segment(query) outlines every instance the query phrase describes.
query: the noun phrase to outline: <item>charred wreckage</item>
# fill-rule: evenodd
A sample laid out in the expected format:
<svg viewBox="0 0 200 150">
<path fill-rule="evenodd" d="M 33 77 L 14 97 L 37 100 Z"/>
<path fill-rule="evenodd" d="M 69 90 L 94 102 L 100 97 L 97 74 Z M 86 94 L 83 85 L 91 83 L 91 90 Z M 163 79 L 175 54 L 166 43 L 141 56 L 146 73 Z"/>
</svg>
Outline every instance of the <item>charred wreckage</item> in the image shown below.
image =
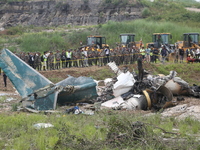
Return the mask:
<svg viewBox="0 0 200 150">
<path fill-rule="evenodd" d="M 129 72 L 127 68 L 120 70 L 114 61 L 107 64 L 116 75 L 114 78 L 108 78 L 102 81 L 97 81 L 89 77 L 80 77 L 76 78 L 71 76 L 55 84 L 50 81 L 7 49 L 3 49 L 0 53 L 0 67 L 8 77 L 22 98 L 21 102 L 23 107 L 29 110 L 43 111 L 50 110 L 55 110 L 57 104 L 62 105 L 69 103 L 91 102 L 94 103 L 99 101 L 102 107 L 117 109 L 134 110 L 138 109 L 145 110 L 152 110 L 150 109 L 158 110 L 166 108 L 177 104 L 174 100 L 173 96 L 189 96 L 200 97 L 200 87 L 196 85 L 191 86 L 179 77 L 175 76 L 177 75 L 176 71 L 170 71 L 169 75 L 157 74 L 159 75 L 152 75 L 143 69 L 142 61 L 139 57 L 137 61 L 138 67 L 138 73 L 134 72 Z M 97 85 L 102 82 L 103 86 Z"/>
</svg>

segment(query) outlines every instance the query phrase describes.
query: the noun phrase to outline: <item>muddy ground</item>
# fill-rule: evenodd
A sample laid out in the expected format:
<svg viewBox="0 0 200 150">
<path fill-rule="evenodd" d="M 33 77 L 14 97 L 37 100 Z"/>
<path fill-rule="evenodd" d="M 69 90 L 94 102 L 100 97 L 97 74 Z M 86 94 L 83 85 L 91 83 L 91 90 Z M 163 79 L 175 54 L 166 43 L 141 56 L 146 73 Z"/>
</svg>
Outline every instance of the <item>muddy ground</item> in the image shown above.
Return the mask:
<svg viewBox="0 0 200 150">
<path fill-rule="evenodd" d="M 75 77 L 84 76 L 92 76 L 90 75 L 98 76 L 99 70 L 109 68 L 108 66 L 100 67 L 93 66 L 91 67 L 81 68 L 77 68 L 71 67 L 73 68 L 67 68 L 58 70 L 44 71 L 39 72 L 46 77 L 51 80 L 53 78 L 57 78 L 59 81 L 56 82 L 58 82 L 66 78 L 70 75 Z M 21 98 L 17 93 L 10 80 L 8 78 L 7 81 L 7 87 L 4 87 L 3 76 L 1 72 L 0 83 L 0 94 L 2 97 L 2 94 L 9 94 L 5 97 L 9 98 L 13 98 L 15 100 L 7 101 L 1 100 L 0 108 L 0 112 L 11 111 L 14 104 L 19 102 Z M 200 98 L 188 97 L 182 97 L 185 99 L 182 101 L 177 101 L 177 105 L 187 104 L 188 107 L 193 106 L 199 106 L 200 109 Z M 150 65 L 145 63 L 144 68 L 149 68 L 147 69 L 150 73 L 154 71 L 154 68 Z M 130 72 L 131 71 L 132 71 L 134 67 L 135 71 L 137 68 L 136 64 L 135 64 L 131 66 L 128 66 Z M 177 99 L 176 95 L 173 100 L 176 101 Z M 123 66 L 118 67 L 121 69 L 125 67 Z"/>
</svg>

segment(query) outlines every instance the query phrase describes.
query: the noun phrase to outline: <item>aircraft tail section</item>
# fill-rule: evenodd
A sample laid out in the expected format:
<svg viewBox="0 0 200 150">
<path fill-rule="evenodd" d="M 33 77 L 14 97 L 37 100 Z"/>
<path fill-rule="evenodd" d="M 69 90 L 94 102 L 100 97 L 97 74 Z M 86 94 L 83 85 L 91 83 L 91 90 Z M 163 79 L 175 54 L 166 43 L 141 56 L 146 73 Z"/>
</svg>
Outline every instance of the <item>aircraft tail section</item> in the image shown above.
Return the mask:
<svg viewBox="0 0 200 150">
<path fill-rule="evenodd" d="M 44 87 L 49 85 L 50 84 L 54 84 L 46 78 L 18 57 L 10 51 L 7 49 L 3 49 L 0 53 L 0 67 L 5 73 L 13 84 L 21 96 L 23 98 L 24 98 L 33 93 L 37 90 Z"/>
</svg>

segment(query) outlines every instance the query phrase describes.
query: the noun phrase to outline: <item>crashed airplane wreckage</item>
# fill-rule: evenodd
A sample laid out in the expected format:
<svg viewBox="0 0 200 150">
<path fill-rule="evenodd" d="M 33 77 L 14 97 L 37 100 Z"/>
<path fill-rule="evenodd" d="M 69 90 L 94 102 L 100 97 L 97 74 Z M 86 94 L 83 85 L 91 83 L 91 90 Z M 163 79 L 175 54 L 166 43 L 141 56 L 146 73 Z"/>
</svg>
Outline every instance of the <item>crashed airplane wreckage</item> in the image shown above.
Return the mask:
<svg viewBox="0 0 200 150">
<path fill-rule="evenodd" d="M 2 49 L 0 56 L 0 67 L 5 73 L 13 84 L 22 98 L 23 107 L 31 109 L 40 110 L 52 110 L 56 109 L 57 102 L 58 103 L 62 104 L 66 102 L 79 102 L 92 99 L 97 97 L 96 84 L 92 78 L 84 77 L 75 78 L 71 76 L 62 81 L 58 82 L 59 83 L 54 84 L 34 69 L 28 65 L 14 54 L 10 51 L 6 49 Z"/>
<path fill-rule="evenodd" d="M 116 65 L 115 62 L 108 63 L 108 65 L 116 74 L 116 78 L 106 79 L 103 81 L 105 86 L 101 87 L 97 85 L 99 81 L 94 80 L 89 77 L 83 77 L 75 78 L 70 76 L 64 80 L 59 82 L 55 84 L 50 81 L 34 69 L 28 65 L 14 54 L 7 49 L 3 49 L 0 54 L 0 67 L 3 70 L 19 93 L 22 98 L 21 102 L 23 107 L 28 109 L 39 110 L 52 110 L 56 109 L 56 105 L 59 104 L 74 103 L 90 101 L 97 102 L 101 102 L 101 107 L 107 107 L 117 109 L 125 109 L 132 110 L 137 109 L 148 110 L 152 109 L 158 110 L 162 108 L 166 108 L 174 104 L 173 99 L 173 95 L 185 95 L 199 97 L 200 95 L 200 87 L 193 85 L 195 86 L 190 87 L 187 82 L 176 76 L 176 72 L 172 70 L 168 76 L 160 75 L 154 76 L 147 73 L 146 74 L 142 66 L 142 61 L 138 58 L 138 69 L 139 73 L 137 75 L 134 71 L 131 73 L 127 70 L 122 72 Z"/>
<path fill-rule="evenodd" d="M 189 96 L 200 97 L 200 87 L 195 85 L 191 86 L 186 82 L 179 77 L 176 77 L 176 71 L 170 71 L 170 74 L 166 76 L 162 74 L 155 75 L 151 75 L 143 69 L 142 61 L 140 57 L 137 62 L 138 66 L 138 75 L 134 71 L 131 73 L 125 69 L 127 71 L 121 72 L 114 62 L 108 63 L 109 66 L 117 75 L 116 83 L 112 84 L 113 80 L 110 80 L 111 85 L 106 81 L 107 89 L 112 89 L 113 91 L 114 98 L 101 104 L 101 106 L 117 109 L 136 110 L 134 109 L 149 110 L 151 109 L 158 110 L 162 109 L 175 105 L 177 101 L 173 101 L 173 96 Z"/>
</svg>

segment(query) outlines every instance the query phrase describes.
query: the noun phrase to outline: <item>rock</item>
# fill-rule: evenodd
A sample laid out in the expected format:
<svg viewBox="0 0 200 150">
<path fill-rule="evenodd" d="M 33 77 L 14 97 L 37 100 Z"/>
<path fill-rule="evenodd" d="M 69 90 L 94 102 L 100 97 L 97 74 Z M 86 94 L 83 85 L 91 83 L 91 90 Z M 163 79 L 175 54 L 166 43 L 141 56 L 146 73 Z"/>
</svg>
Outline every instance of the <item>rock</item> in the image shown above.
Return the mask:
<svg viewBox="0 0 200 150">
<path fill-rule="evenodd" d="M 173 116 L 177 119 L 180 120 L 182 120 L 188 117 L 192 118 L 192 119 L 200 121 L 200 105 L 193 106 L 189 106 L 186 104 L 182 104 L 184 105 L 180 105 L 170 108 L 166 109 L 163 113 L 160 114 L 164 117 L 168 117 Z"/>
<path fill-rule="evenodd" d="M 36 1 L 14 2 L 5 3 L 0 1 L 0 28 L 4 28 L 18 25 L 27 26 L 31 25 L 38 26 L 48 26 L 71 25 L 91 25 L 102 24 L 107 22 L 111 20 L 114 21 L 119 21 L 132 20 L 137 19 L 142 17 L 142 12 L 143 6 L 137 3 L 137 4 L 130 6 L 126 5 L 122 6 L 118 5 L 113 6 L 103 0 L 68 0 L 64 1 Z"/>
</svg>

